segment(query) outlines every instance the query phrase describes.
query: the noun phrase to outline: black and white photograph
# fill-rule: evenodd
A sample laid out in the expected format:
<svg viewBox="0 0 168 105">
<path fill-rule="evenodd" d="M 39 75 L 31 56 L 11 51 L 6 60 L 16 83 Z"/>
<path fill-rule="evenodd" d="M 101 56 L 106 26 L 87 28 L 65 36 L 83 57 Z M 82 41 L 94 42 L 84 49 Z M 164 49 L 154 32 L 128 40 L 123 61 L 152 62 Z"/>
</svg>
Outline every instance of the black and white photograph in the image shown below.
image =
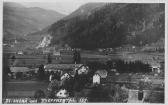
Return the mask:
<svg viewBox="0 0 168 105">
<path fill-rule="evenodd" d="M 166 16 L 166 2 L 117 2 L 98 0 L 100 1 L 70 0 L 56 0 L 51 2 L 48 0 L 38 0 L 26 2 L 25 0 L 18 0 L 14 1 L 10 0 L 4 0 L 2 3 L 2 72 L 2 104 L 9 104 L 64 103 L 154 103 L 165 104 L 166 98 L 165 100 L 166 64 L 165 58 L 166 54 Z"/>
</svg>

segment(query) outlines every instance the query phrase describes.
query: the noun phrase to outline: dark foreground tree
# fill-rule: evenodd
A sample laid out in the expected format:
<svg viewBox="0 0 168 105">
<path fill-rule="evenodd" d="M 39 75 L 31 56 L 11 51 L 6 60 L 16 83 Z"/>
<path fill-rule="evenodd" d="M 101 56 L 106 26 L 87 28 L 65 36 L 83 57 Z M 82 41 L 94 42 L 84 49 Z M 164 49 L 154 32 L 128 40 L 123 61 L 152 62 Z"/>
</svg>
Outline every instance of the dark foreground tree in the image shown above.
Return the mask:
<svg viewBox="0 0 168 105">
<path fill-rule="evenodd" d="M 52 63 L 52 58 L 50 54 L 48 54 L 47 57 L 48 64 Z"/>
<path fill-rule="evenodd" d="M 45 93 L 40 89 L 38 90 L 36 90 L 34 96 L 35 100 L 36 98 L 38 103 L 41 102 L 41 98 L 45 98 Z"/>
<path fill-rule="evenodd" d="M 38 79 L 40 80 L 44 80 L 45 78 L 45 76 L 44 65 L 40 65 L 39 67 L 38 74 Z"/>
<path fill-rule="evenodd" d="M 91 92 L 90 93 L 88 98 L 89 102 L 110 102 L 109 92 L 108 89 L 107 89 L 104 87 L 100 85 L 93 87 Z"/>
</svg>

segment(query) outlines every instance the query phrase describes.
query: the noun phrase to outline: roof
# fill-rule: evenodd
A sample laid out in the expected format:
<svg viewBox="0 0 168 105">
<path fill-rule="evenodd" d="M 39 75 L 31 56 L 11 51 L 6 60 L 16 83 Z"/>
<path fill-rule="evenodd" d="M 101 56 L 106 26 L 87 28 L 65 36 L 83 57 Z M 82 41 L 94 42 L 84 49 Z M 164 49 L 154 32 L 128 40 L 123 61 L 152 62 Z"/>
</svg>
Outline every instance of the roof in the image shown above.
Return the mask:
<svg viewBox="0 0 168 105">
<path fill-rule="evenodd" d="M 97 74 L 98 74 L 102 77 L 100 78 L 106 78 L 107 76 L 107 71 L 105 70 L 98 70 L 94 73 Z"/>
<path fill-rule="evenodd" d="M 69 74 L 67 75 L 72 76 L 68 73 L 66 72 L 62 74 L 61 77 L 66 74 Z"/>
<path fill-rule="evenodd" d="M 11 72 L 26 72 L 31 71 L 29 68 L 25 67 L 10 67 Z"/>
<path fill-rule="evenodd" d="M 152 62 L 151 67 L 155 68 L 160 67 L 160 64 L 158 63 L 153 63 Z"/>
<path fill-rule="evenodd" d="M 48 64 L 43 67 L 46 69 L 73 69 L 77 67 L 78 68 L 82 66 L 84 64 Z"/>
</svg>

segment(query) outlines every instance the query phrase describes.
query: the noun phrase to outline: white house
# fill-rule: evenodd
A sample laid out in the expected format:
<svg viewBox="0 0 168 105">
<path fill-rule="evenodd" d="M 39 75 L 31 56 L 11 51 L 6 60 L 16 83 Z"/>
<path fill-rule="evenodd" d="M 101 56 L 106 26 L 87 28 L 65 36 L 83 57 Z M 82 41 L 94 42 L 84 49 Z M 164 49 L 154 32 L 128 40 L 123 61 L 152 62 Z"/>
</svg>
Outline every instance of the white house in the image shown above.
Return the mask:
<svg viewBox="0 0 168 105">
<path fill-rule="evenodd" d="M 93 84 L 100 84 L 100 82 L 104 80 L 105 79 L 106 79 L 108 72 L 105 70 L 97 70 L 94 75 L 93 78 Z"/>
<path fill-rule="evenodd" d="M 69 95 L 70 94 L 66 91 L 68 90 L 62 89 L 60 90 L 56 93 L 56 97 L 61 98 L 67 98 Z"/>
<path fill-rule="evenodd" d="M 22 55 L 23 55 L 23 51 L 18 51 L 17 54 Z"/>
<path fill-rule="evenodd" d="M 68 73 L 64 73 L 61 77 L 61 80 L 70 78 L 70 75 Z"/>
<path fill-rule="evenodd" d="M 101 78 L 99 74 L 95 73 L 93 76 L 93 84 L 95 85 L 96 84 L 100 84 L 100 78 Z"/>
</svg>

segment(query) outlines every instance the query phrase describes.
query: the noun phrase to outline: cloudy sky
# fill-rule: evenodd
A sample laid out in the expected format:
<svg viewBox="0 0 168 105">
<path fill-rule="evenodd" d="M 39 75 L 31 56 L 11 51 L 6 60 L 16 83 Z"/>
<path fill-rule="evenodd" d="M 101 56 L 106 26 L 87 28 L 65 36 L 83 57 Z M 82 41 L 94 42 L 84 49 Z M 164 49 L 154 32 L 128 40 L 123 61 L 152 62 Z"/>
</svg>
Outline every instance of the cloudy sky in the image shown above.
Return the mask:
<svg viewBox="0 0 168 105">
<path fill-rule="evenodd" d="M 26 7 L 38 7 L 46 9 L 54 10 L 61 13 L 66 14 L 68 14 L 72 12 L 78 8 L 82 5 L 86 3 L 87 2 L 45 2 L 47 3 L 41 2 L 18 2 L 21 4 Z"/>
<path fill-rule="evenodd" d="M 116 2 L 132 2 L 130 3 L 135 2 L 155 2 L 157 1 L 158 2 L 163 0 L 2 0 L 5 2 L 16 2 L 21 4 L 26 7 L 38 7 L 46 9 L 54 10 L 61 13 L 69 15 L 67 14 L 69 14 L 78 8 L 82 5 L 87 3 L 90 2 L 113 2 L 111 1 Z"/>
</svg>

